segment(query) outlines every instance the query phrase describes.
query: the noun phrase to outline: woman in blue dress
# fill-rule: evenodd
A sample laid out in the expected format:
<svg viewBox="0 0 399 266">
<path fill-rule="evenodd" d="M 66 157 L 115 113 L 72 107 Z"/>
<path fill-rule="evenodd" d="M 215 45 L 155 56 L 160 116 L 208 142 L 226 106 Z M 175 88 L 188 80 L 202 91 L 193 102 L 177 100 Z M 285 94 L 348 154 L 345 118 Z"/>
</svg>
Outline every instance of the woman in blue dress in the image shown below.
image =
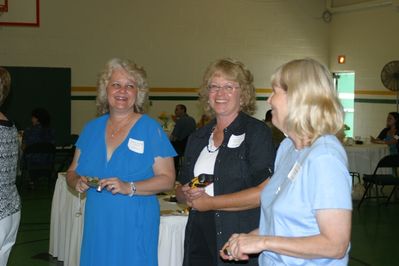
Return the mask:
<svg viewBox="0 0 399 266">
<path fill-rule="evenodd" d="M 328 69 L 313 59 L 304 59 L 290 61 L 279 68 L 272 77 L 272 93 L 268 100 L 272 110 L 272 123 L 288 136 L 280 145 L 276 157 L 274 174 L 263 190 L 261 196 L 261 213 L 259 228 L 248 234 L 233 234 L 224 246 L 224 251 L 220 253 L 223 258 L 233 260 L 247 260 L 250 254 L 262 253 L 259 257 L 259 265 L 347 265 L 349 257 L 352 207 L 351 192 L 351 179 L 347 167 L 347 157 L 344 149 L 335 135 L 343 126 L 343 109 L 339 101 Z"/>
<path fill-rule="evenodd" d="M 84 128 L 76 144 L 77 149 L 72 163 L 67 173 L 68 185 L 80 193 L 87 192 L 87 199 L 85 208 L 84 227 L 81 252 L 80 265 L 84 266 L 93 265 L 158 265 L 157 256 L 158 235 L 160 218 L 159 205 L 156 194 L 173 188 L 175 177 L 173 158 L 176 154 L 167 137 L 158 123 L 153 119 L 142 113 L 148 90 L 145 70 L 128 60 L 113 59 L 108 62 L 105 70 L 99 78 L 97 101 L 98 113 L 103 115 L 89 122 Z M 94 180 L 98 179 L 98 185 Z"/>
</svg>

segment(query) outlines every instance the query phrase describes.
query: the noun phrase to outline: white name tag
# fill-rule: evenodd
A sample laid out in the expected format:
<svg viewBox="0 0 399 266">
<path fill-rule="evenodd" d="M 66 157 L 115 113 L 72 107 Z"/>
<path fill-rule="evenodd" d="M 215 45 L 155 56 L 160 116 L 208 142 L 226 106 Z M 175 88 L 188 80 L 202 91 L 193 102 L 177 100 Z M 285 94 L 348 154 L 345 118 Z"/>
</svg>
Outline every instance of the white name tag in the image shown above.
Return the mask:
<svg viewBox="0 0 399 266">
<path fill-rule="evenodd" d="M 142 154 L 144 153 L 144 141 L 134 139 L 130 138 L 129 137 L 128 146 L 128 147 L 131 151 Z"/>
<path fill-rule="evenodd" d="M 245 132 L 244 134 L 238 135 L 231 135 L 231 136 L 227 145 L 227 147 L 231 148 L 235 148 L 239 147 L 244 140 L 245 138 Z"/>
</svg>

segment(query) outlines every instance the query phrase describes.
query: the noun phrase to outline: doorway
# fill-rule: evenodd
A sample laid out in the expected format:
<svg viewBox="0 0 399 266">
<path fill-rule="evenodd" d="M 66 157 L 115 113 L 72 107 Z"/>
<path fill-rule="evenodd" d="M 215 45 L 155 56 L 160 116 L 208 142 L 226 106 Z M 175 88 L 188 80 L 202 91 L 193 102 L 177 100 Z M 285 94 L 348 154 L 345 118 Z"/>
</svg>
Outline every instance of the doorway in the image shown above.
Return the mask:
<svg viewBox="0 0 399 266">
<path fill-rule="evenodd" d="M 352 137 L 353 139 L 354 115 L 355 83 L 355 72 L 333 72 L 333 78 L 336 90 L 337 90 L 339 99 L 344 109 L 345 116 L 344 118 L 344 122 L 350 129 L 345 131 L 346 137 Z"/>
</svg>

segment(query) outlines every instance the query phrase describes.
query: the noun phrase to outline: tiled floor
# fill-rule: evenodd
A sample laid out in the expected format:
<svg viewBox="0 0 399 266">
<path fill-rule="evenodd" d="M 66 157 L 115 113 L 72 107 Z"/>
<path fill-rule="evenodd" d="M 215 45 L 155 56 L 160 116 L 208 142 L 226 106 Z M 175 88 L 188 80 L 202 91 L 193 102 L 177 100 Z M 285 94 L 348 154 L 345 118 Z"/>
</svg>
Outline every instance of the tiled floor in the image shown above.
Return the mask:
<svg viewBox="0 0 399 266">
<path fill-rule="evenodd" d="M 399 265 L 399 198 L 394 202 L 387 206 L 380 205 L 373 201 L 366 201 L 360 210 L 356 210 L 356 201 L 353 213 L 352 244 L 350 265 L 356 266 L 361 265 L 385 266 Z M 23 201 L 22 218 L 16 244 L 13 248 L 9 260 L 8 266 L 33 266 L 64 265 L 48 255 L 50 211 L 51 209 L 52 191 L 47 188 L 47 186 L 43 186 L 34 191 L 23 190 L 22 197 Z"/>
</svg>

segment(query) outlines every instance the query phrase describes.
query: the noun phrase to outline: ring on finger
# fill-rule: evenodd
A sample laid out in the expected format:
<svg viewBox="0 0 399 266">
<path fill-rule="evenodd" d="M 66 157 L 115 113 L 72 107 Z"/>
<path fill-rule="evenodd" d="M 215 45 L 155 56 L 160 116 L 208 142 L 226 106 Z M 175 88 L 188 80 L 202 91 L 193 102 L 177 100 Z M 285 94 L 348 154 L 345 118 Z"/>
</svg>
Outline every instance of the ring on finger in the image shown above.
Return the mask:
<svg viewBox="0 0 399 266">
<path fill-rule="evenodd" d="M 225 255 L 229 256 L 233 256 L 232 255 L 230 248 L 226 247 L 223 251 Z"/>
</svg>

